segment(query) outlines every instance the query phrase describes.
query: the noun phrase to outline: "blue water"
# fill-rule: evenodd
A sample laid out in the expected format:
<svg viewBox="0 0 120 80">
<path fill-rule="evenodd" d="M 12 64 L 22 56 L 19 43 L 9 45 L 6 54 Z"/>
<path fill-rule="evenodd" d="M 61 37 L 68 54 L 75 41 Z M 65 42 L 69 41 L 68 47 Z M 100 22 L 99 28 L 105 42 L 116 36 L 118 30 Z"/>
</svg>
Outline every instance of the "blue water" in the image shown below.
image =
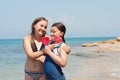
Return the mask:
<svg viewBox="0 0 120 80">
<path fill-rule="evenodd" d="M 0 80 L 24 80 L 24 67 L 26 56 L 23 49 L 22 39 L 0 39 Z M 114 39 L 117 37 L 91 37 L 89 38 L 66 38 L 66 43 L 71 46 L 72 49 L 74 49 L 74 47 L 80 47 L 81 45 L 81 44 L 85 43 L 89 43 L 99 41 L 105 41 L 110 39 Z M 73 56 L 72 54 L 71 56 Z"/>
<path fill-rule="evenodd" d="M 100 41 L 104 41 L 112 39 L 115 39 L 117 37 L 87 37 L 89 38 L 86 37 L 84 38 L 66 38 L 66 43 L 70 45 L 72 47 L 79 46 L 84 43 L 90 43 Z"/>
</svg>

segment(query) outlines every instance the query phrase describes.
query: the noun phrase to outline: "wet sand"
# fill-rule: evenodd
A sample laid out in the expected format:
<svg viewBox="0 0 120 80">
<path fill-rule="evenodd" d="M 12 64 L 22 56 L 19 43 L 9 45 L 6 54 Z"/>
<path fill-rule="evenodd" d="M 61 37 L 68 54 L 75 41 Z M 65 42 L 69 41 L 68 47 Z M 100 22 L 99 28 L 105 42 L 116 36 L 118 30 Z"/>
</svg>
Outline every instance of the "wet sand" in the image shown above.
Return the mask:
<svg viewBox="0 0 120 80">
<path fill-rule="evenodd" d="M 80 48 L 78 52 L 74 53 L 74 49 L 73 51 L 69 56 L 69 58 L 68 63 L 64 70 L 65 74 L 67 78 L 67 80 L 120 80 L 120 52 L 94 52 L 93 48 L 90 48 L 89 47 L 82 49 Z"/>
</svg>

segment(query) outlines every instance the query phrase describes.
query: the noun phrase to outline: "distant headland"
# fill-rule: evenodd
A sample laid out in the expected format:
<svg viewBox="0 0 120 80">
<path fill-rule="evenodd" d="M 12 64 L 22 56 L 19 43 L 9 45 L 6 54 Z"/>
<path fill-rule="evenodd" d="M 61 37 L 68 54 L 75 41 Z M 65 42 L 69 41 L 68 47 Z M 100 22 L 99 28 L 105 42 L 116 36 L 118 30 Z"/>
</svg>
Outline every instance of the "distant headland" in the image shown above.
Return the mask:
<svg viewBox="0 0 120 80">
<path fill-rule="evenodd" d="M 120 37 L 118 37 L 115 39 L 105 41 L 101 41 L 92 43 L 86 43 L 82 44 L 82 47 L 95 47 L 94 50 L 94 51 L 99 52 L 120 52 Z"/>
</svg>

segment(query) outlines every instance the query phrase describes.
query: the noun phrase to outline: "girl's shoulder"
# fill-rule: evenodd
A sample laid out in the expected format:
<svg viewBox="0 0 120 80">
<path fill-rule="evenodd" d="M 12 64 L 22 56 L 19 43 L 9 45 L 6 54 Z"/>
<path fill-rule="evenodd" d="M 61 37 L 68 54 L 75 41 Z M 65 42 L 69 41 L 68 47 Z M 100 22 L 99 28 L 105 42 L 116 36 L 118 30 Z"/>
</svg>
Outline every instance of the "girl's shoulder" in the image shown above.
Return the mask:
<svg viewBox="0 0 120 80">
<path fill-rule="evenodd" d="M 26 40 L 30 41 L 32 37 L 31 35 L 28 35 L 24 37 L 23 40 L 25 41 Z"/>
<path fill-rule="evenodd" d="M 62 43 L 61 48 L 63 49 L 69 54 L 71 50 L 71 47 L 65 43 Z"/>
</svg>

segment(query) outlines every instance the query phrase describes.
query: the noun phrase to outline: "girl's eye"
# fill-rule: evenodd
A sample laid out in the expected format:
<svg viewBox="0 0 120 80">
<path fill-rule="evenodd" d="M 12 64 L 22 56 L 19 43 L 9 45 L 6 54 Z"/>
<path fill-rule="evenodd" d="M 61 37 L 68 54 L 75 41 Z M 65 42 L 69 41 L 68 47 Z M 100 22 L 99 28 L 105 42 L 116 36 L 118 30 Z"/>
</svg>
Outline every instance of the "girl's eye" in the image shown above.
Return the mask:
<svg viewBox="0 0 120 80">
<path fill-rule="evenodd" d="M 47 26 L 41 25 L 40 26 L 40 27 L 44 27 L 44 29 L 47 29 Z"/>
<path fill-rule="evenodd" d="M 47 26 L 45 26 L 45 29 L 47 29 Z"/>
<path fill-rule="evenodd" d="M 43 27 L 43 25 L 39 25 L 42 27 Z"/>
<path fill-rule="evenodd" d="M 55 33 L 55 31 L 51 31 L 54 33 Z"/>
</svg>

